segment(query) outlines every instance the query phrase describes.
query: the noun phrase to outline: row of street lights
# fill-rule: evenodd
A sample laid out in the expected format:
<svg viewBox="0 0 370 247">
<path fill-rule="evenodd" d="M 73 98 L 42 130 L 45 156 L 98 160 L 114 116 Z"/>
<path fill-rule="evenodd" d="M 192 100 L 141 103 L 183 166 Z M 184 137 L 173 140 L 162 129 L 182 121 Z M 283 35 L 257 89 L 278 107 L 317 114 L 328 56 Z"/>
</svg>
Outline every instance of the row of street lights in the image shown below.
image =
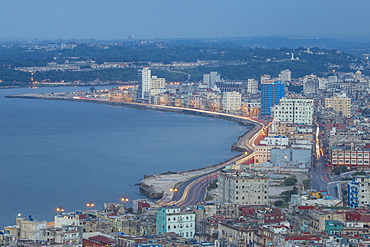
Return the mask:
<svg viewBox="0 0 370 247">
<path fill-rule="evenodd" d="M 86 203 L 85 206 L 90 209 L 94 208 L 97 205 L 94 202 L 90 201 Z M 63 207 L 61 206 L 57 206 L 55 209 L 56 213 L 61 214 L 65 211 Z M 129 202 L 129 198 L 127 197 L 121 197 L 120 200 L 122 203 L 126 203 Z M 176 190 L 177 192 L 177 189 Z"/>
</svg>

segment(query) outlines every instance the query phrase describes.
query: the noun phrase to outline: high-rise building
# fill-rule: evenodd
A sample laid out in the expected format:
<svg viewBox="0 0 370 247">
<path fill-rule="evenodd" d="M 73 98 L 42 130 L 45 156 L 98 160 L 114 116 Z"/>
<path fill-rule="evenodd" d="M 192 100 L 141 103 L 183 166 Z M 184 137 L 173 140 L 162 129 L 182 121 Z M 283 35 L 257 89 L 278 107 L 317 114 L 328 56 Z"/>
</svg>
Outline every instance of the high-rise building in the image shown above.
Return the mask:
<svg viewBox="0 0 370 247">
<path fill-rule="evenodd" d="M 279 103 L 273 107 L 273 117 L 275 121 L 290 123 L 301 124 L 312 125 L 313 121 L 313 99 L 303 98 L 282 98 Z"/>
<path fill-rule="evenodd" d="M 141 94 L 139 97 L 141 97 L 142 100 L 146 100 L 149 98 L 151 86 L 151 70 L 148 68 L 144 68 L 141 70 L 139 70 L 139 77 L 141 77 L 141 86 L 140 90 Z"/>
<path fill-rule="evenodd" d="M 208 74 L 203 74 L 203 83 L 208 84 L 210 88 L 211 87 L 214 87 L 216 84 L 216 82 L 220 82 L 221 80 L 220 74 L 217 72 L 216 72 L 213 71 Z"/>
<path fill-rule="evenodd" d="M 284 86 L 280 81 L 276 81 L 272 83 L 265 83 L 261 84 L 261 115 L 266 116 L 264 117 L 272 115 L 271 114 L 271 107 L 279 103 L 279 100 L 284 97 Z"/>
<path fill-rule="evenodd" d="M 150 95 L 157 95 L 164 92 L 165 91 L 166 81 L 165 83 L 165 78 L 159 78 L 156 76 L 152 76 L 151 78 L 151 82 Z"/>
<path fill-rule="evenodd" d="M 316 75 L 311 74 L 304 77 L 303 82 L 303 91 L 305 95 L 317 94 L 319 90 L 319 80 Z"/>
<path fill-rule="evenodd" d="M 248 79 L 247 89 L 247 93 L 252 94 L 257 94 L 258 92 L 258 81 L 254 79 Z"/>
<path fill-rule="evenodd" d="M 328 109 L 330 108 L 334 110 L 333 111 L 341 113 L 343 117 L 350 117 L 351 113 L 351 99 L 349 98 L 341 98 L 337 96 L 335 96 L 331 98 L 325 98 L 325 108 Z"/>
<path fill-rule="evenodd" d="M 281 71 L 281 73 L 279 75 L 279 79 L 282 83 L 286 85 L 287 84 L 290 82 L 291 82 L 291 71 L 288 69 Z"/>
<path fill-rule="evenodd" d="M 268 177 L 258 175 L 253 171 L 247 172 L 243 171 L 239 171 L 225 172 L 221 171 L 218 176 L 219 192 L 219 200 L 225 202 L 232 203 L 236 203 L 240 205 L 268 205 L 268 193 L 269 189 L 268 184 Z"/>
<path fill-rule="evenodd" d="M 241 104 L 242 104 L 241 99 L 241 94 L 238 92 L 225 92 L 223 93 L 222 102 L 222 106 L 223 112 L 229 113 L 234 112 L 240 110 Z"/>
</svg>

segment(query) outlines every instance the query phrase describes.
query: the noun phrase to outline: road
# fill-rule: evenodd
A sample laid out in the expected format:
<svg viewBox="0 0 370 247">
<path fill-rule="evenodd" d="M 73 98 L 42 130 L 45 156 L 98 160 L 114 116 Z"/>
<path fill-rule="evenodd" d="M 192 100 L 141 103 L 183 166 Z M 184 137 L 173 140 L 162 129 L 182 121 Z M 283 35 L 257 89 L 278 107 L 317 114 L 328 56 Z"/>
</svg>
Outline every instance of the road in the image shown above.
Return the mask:
<svg viewBox="0 0 370 247">
<path fill-rule="evenodd" d="M 326 191 L 332 196 L 338 198 L 342 198 L 340 188 L 341 190 L 341 184 L 344 181 L 338 181 L 338 176 L 331 176 L 331 167 L 326 165 L 325 159 L 322 155 L 322 139 L 320 135 L 320 125 L 317 123 L 315 123 L 317 127 L 316 130 L 315 139 L 316 161 L 314 167 L 313 165 L 311 176 L 312 176 L 311 183 L 311 188 L 317 191 Z"/>
<path fill-rule="evenodd" d="M 249 154 L 245 155 L 240 155 L 235 157 L 227 162 L 224 163 L 223 166 L 218 169 L 208 173 L 191 179 L 185 182 L 178 186 L 178 192 L 174 193 L 173 200 L 170 204 L 178 206 L 188 206 L 197 204 L 204 201 L 206 196 L 206 191 L 209 184 L 217 180 L 218 171 L 227 165 L 235 163 L 242 164 L 240 163 L 246 162 L 254 158 L 254 148 L 259 139 L 260 135 L 265 132 L 266 124 L 262 122 L 258 122 L 254 122 L 260 127 L 255 129 L 254 128 L 255 133 L 250 133 L 249 139 L 245 139 L 245 146 L 250 150 Z"/>
</svg>

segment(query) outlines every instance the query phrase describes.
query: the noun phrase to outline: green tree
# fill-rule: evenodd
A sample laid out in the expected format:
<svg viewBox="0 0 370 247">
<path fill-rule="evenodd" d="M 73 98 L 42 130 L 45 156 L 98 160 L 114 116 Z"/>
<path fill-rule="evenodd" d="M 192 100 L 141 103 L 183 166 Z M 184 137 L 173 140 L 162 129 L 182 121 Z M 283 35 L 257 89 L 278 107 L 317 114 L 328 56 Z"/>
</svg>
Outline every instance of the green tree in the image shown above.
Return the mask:
<svg viewBox="0 0 370 247">
<path fill-rule="evenodd" d="M 297 178 L 295 177 L 287 177 L 289 178 L 285 178 L 283 184 L 286 186 L 292 186 L 296 184 L 297 182 Z"/>
<path fill-rule="evenodd" d="M 281 193 L 281 196 L 283 196 L 285 202 L 289 202 L 291 198 L 291 195 L 294 194 L 298 194 L 298 189 L 295 185 L 292 190 L 285 191 Z"/>
<path fill-rule="evenodd" d="M 276 207 L 284 205 L 284 201 L 280 200 L 274 202 L 274 206 L 276 206 Z"/>
<path fill-rule="evenodd" d="M 342 173 L 349 171 L 349 169 L 345 166 L 341 165 L 336 167 L 335 167 L 332 172 L 336 175 L 340 175 Z"/>
</svg>

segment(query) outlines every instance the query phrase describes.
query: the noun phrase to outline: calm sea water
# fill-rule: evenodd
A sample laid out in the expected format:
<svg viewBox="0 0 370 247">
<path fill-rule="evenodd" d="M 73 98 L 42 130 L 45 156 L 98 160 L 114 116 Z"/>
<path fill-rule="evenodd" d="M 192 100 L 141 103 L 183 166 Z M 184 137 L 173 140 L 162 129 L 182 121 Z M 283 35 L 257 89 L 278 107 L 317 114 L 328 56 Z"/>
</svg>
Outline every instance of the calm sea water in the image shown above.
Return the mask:
<svg viewBox="0 0 370 247">
<path fill-rule="evenodd" d="M 227 159 L 237 154 L 230 151 L 230 146 L 246 129 L 236 124 L 222 120 L 180 114 L 136 109 L 87 103 L 25 99 L 6 99 L 3 95 L 33 92 L 61 92 L 81 90 L 89 91 L 89 87 L 63 87 L 59 88 L 17 89 L 0 89 L 0 229 L 5 225 L 15 224 L 15 216 L 19 213 L 25 216 L 32 215 L 35 219 L 53 221 L 55 206 L 63 206 L 67 212 L 82 209 L 87 201 L 94 201 L 101 208 L 104 202 L 118 202 L 121 196 L 126 196 L 132 199 L 143 198 L 136 184 L 140 182 L 144 174 L 153 174 L 168 171 L 181 171 L 211 165 Z"/>
</svg>

